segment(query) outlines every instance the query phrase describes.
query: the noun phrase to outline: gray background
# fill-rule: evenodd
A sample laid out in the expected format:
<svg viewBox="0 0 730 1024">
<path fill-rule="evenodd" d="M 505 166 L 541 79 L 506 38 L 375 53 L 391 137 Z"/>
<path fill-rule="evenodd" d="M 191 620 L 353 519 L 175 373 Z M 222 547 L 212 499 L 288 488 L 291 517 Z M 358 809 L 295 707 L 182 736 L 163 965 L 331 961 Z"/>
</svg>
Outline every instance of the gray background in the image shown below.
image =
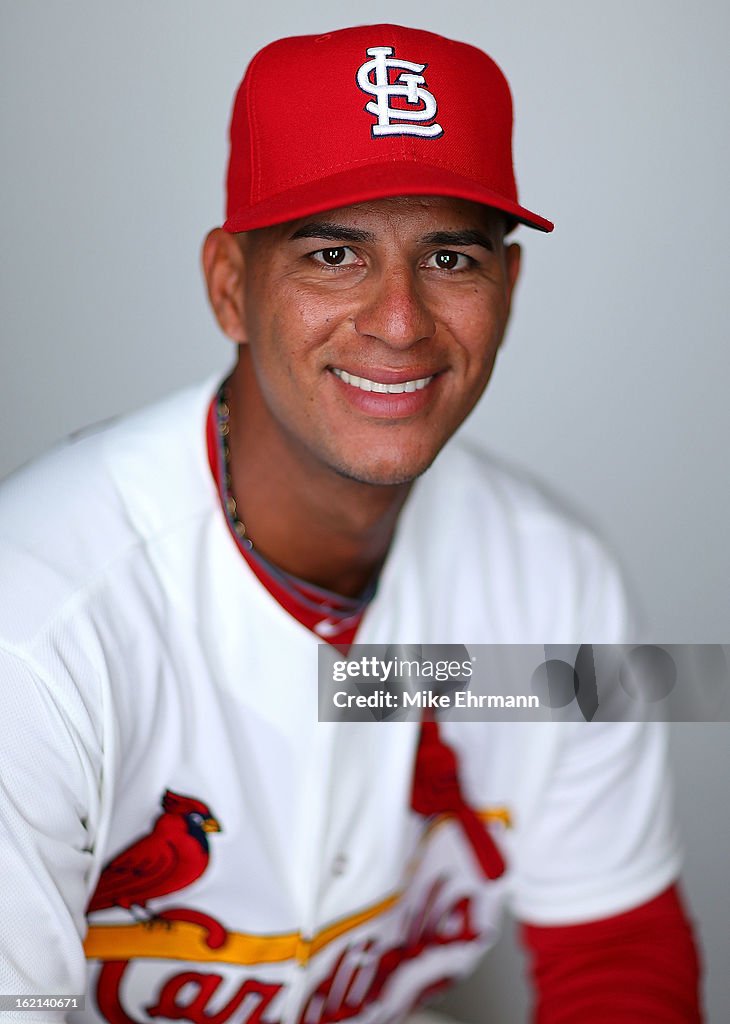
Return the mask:
<svg viewBox="0 0 730 1024">
<path fill-rule="evenodd" d="M 207 311 L 198 264 L 199 241 L 221 219 L 226 127 L 231 98 L 246 61 L 259 46 L 279 35 L 319 31 L 357 22 L 394 20 L 442 32 L 487 48 L 505 68 L 516 96 L 516 159 L 522 199 L 558 224 L 553 237 L 520 230 L 526 260 L 511 330 L 486 399 L 466 427 L 469 434 L 545 479 L 592 522 L 620 557 L 647 614 L 651 634 L 659 642 L 728 642 L 730 547 L 727 536 L 728 334 L 725 324 L 729 174 L 727 125 L 730 7 L 720 0 L 691 5 L 681 0 L 560 0 L 554 3 L 476 0 L 370 3 L 358 13 L 333 0 L 318 0 L 318 5 L 179 0 L 46 0 L 2 0 L 0 32 L 2 91 L 2 348 L 0 354 L 0 476 L 82 424 L 132 409 L 174 388 L 225 367 L 232 355 Z M 686 887 L 703 935 L 710 1019 L 720 1024 L 730 1004 L 727 867 L 730 851 L 727 725 L 684 726 L 673 733 L 679 809 L 688 845 Z M 471 1021 L 521 1021 L 525 1004 L 520 962 L 509 935 L 485 967 L 449 1004 Z M 297 117 L 297 92 L 306 88 L 306 67 L 290 69 L 291 118 Z"/>
</svg>

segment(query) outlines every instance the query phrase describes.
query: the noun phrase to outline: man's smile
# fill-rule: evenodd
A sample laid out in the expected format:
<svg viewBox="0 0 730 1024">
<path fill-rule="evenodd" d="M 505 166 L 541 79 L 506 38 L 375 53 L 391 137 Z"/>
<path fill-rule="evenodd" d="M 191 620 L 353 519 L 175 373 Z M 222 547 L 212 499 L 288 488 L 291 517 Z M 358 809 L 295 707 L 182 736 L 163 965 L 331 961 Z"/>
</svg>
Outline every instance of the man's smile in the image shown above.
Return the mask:
<svg viewBox="0 0 730 1024">
<path fill-rule="evenodd" d="M 407 421 L 423 413 L 432 405 L 441 389 L 438 385 L 443 376 L 442 370 L 428 374 L 424 368 L 402 369 L 368 368 L 367 375 L 362 371 L 355 373 L 331 365 L 327 376 L 332 380 L 337 392 L 353 410 L 369 418 L 384 421 Z"/>
<path fill-rule="evenodd" d="M 346 384 L 366 392 L 372 392 L 392 394 L 410 393 L 422 390 L 434 379 L 434 374 L 417 378 L 405 378 L 400 374 L 402 379 L 396 382 L 391 382 L 381 379 L 389 373 L 384 371 L 378 373 L 378 380 L 372 379 L 365 376 L 358 376 L 336 367 L 332 367 L 331 372 Z"/>
</svg>

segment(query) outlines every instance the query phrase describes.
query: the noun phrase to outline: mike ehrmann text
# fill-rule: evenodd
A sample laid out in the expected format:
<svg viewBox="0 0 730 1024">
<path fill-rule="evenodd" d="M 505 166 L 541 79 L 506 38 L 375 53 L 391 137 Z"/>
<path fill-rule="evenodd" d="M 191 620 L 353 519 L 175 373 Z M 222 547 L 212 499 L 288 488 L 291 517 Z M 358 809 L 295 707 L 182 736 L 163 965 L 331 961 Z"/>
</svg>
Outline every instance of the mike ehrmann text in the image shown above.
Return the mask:
<svg viewBox="0 0 730 1024">
<path fill-rule="evenodd" d="M 351 694 L 344 691 L 337 691 L 332 698 L 336 708 L 386 708 L 391 709 L 415 707 L 440 709 L 455 708 L 540 708 L 539 698 L 534 695 L 481 695 L 473 694 L 469 691 L 458 691 L 452 694 L 444 694 L 428 690 L 422 690 L 414 693 L 404 692 L 400 695 L 384 690 L 376 690 L 369 694 Z"/>
</svg>

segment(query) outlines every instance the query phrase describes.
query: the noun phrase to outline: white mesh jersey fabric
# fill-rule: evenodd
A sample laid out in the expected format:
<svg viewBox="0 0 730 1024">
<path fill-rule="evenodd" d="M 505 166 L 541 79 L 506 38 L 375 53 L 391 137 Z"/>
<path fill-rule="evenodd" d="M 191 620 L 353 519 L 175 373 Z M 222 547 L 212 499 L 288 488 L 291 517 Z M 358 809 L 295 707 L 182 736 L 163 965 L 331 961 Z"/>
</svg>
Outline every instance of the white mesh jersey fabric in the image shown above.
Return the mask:
<svg viewBox="0 0 730 1024">
<path fill-rule="evenodd" d="M 317 639 L 286 614 L 251 574 L 228 533 L 206 462 L 204 426 L 211 382 L 73 441 L 15 476 L 0 490 L 0 716 L 4 734 L 0 749 L 0 991 L 24 993 L 88 993 L 87 1009 L 74 1020 L 196 1018 L 214 1010 L 245 1019 L 319 1024 L 345 1011 L 361 1022 L 396 1019 L 431 985 L 468 970 L 496 936 L 503 906 L 536 923 L 570 923 L 619 912 L 656 895 L 677 876 L 680 860 L 666 785 L 664 733 L 653 724 L 447 723 L 442 732 L 459 753 L 464 787 L 475 808 L 507 810 L 512 827 L 494 826 L 509 867 L 501 880 L 486 884 L 453 821 L 425 822 L 409 810 L 417 726 L 410 724 L 317 723 Z M 530 483 L 485 457 L 454 442 L 413 488 L 377 591 L 357 638 L 359 643 L 595 643 L 626 640 L 627 612 L 618 573 L 590 532 L 567 521 Z M 105 869 L 123 850 L 150 838 L 137 873 L 142 882 L 154 874 L 161 828 L 180 824 L 162 803 L 166 791 L 203 805 L 221 828 L 175 850 L 190 872 L 179 888 L 85 911 Z"/>
</svg>

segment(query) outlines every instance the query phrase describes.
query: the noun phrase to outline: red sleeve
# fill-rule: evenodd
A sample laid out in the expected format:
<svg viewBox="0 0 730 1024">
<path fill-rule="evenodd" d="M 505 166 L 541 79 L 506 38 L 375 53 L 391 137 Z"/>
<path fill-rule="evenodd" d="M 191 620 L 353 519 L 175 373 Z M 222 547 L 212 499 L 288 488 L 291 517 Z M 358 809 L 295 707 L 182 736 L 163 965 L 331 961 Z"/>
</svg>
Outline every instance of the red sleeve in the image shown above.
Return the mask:
<svg viewBox="0 0 730 1024">
<path fill-rule="evenodd" d="M 702 1020 L 698 990 L 699 964 L 694 938 L 677 887 L 673 886 L 658 897 L 626 913 L 593 922 L 560 927 L 525 924 L 521 925 L 521 938 L 530 958 L 530 969 L 537 1002 L 534 1017 L 536 1024 L 625 1024 L 697 1024 Z"/>
</svg>

